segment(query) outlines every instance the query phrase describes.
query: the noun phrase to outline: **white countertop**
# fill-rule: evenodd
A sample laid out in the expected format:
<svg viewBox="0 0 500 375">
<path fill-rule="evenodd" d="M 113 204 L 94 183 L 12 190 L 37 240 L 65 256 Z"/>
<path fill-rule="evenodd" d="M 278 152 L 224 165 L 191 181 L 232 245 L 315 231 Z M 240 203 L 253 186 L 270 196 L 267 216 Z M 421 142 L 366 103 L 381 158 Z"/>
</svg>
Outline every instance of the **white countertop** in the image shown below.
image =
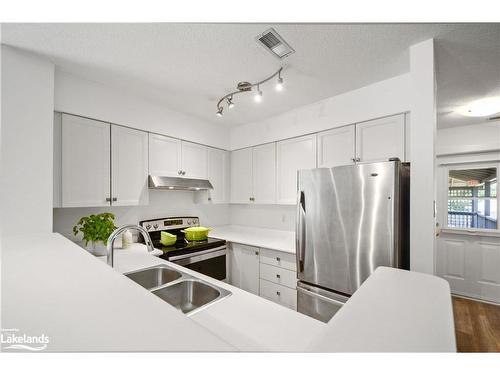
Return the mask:
<svg viewBox="0 0 500 375">
<path fill-rule="evenodd" d="M 226 240 L 226 241 L 275 250 L 291 253 L 295 254 L 295 232 L 291 231 L 276 230 L 263 228 L 234 225 L 223 226 L 215 227 L 210 231 L 209 236 L 212 237 Z"/>
<path fill-rule="evenodd" d="M 143 244 L 136 244 L 131 249 L 115 250 L 115 270 L 57 233 L 6 238 L 3 243 L 2 266 L 2 328 L 15 328 L 28 335 L 49 335 L 50 341 L 47 350 L 54 351 L 338 351 L 455 351 L 455 346 L 450 291 L 447 283 L 438 277 L 381 267 L 362 286 L 330 322 L 325 324 L 222 282 L 183 268 L 184 272 L 192 274 L 231 291 L 232 295 L 188 317 L 120 273 L 167 262 L 173 268 L 181 267 L 148 254 Z"/>
</svg>

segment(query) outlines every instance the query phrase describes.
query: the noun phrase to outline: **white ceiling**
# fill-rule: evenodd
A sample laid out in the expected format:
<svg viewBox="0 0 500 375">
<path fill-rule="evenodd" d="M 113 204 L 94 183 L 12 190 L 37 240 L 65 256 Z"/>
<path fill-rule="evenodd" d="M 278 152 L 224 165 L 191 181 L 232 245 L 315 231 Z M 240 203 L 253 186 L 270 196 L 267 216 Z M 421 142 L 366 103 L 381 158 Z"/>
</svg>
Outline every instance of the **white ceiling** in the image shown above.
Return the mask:
<svg viewBox="0 0 500 375">
<path fill-rule="evenodd" d="M 464 124 L 472 119 L 453 116 L 449 111 L 471 99 L 490 94 L 500 88 L 500 24 L 462 25 L 422 24 L 180 24 L 153 23 L 149 24 L 2 24 L 2 42 L 47 56 L 62 70 L 99 82 L 127 90 L 164 104 L 179 111 L 191 114 L 212 122 L 234 126 L 259 120 L 332 96 L 401 74 L 409 71 L 409 46 L 432 37 L 436 38 L 439 126 L 443 127 Z M 237 106 L 220 118 L 215 118 L 216 104 L 220 96 L 234 90 L 237 81 L 257 81 L 274 72 L 282 65 L 286 66 L 283 75 L 287 88 L 281 93 L 274 92 L 272 83 L 263 86 L 264 100 L 259 104 L 254 103 L 251 94 L 235 97 Z M 297 52 L 281 62 L 255 42 L 254 37 L 272 25 Z"/>
</svg>

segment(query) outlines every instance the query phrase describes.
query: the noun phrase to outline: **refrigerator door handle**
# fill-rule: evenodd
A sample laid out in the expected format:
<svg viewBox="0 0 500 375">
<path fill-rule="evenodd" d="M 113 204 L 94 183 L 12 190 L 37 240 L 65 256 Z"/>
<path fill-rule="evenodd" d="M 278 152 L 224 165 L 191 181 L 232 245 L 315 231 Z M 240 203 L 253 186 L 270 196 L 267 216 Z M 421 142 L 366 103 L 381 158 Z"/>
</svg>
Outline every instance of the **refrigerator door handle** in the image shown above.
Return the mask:
<svg viewBox="0 0 500 375">
<path fill-rule="evenodd" d="M 296 249 L 297 269 L 297 273 L 303 272 L 304 268 L 305 244 L 305 198 L 304 191 L 299 190 L 297 196 L 297 209 L 296 232 Z"/>
</svg>

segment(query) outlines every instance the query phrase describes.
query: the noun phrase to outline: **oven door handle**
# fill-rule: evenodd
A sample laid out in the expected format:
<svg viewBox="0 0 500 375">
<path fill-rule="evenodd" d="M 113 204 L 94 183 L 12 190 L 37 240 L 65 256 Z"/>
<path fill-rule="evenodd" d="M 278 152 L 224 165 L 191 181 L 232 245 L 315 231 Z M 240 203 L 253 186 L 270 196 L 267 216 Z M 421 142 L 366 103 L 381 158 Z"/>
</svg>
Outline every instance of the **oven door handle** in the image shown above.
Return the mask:
<svg viewBox="0 0 500 375">
<path fill-rule="evenodd" d="M 226 246 L 221 246 L 216 248 L 206 250 L 193 253 L 176 256 L 169 258 L 168 260 L 180 265 L 186 265 L 213 258 L 225 255 L 227 254 L 227 250 Z"/>
</svg>

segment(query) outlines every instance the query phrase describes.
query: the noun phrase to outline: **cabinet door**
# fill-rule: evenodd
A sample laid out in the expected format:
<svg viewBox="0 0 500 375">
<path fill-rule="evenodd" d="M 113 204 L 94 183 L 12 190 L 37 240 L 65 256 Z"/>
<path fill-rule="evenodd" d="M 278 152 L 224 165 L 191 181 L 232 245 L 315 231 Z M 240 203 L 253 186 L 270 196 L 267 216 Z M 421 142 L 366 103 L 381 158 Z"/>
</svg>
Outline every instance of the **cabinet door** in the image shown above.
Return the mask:
<svg viewBox="0 0 500 375">
<path fill-rule="evenodd" d="M 62 171 L 61 175 L 62 207 L 95 207 L 110 206 L 110 124 L 74 116 L 62 114 L 62 148 L 61 155 Z"/>
<path fill-rule="evenodd" d="M 182 141 L 182 177 L 189 178 L 207 179 L 208 161 L 207 151 L 207 147 L 202 145 Z"/>
<path fill-rule="evenodd" d="M 230 265 L 230 284 L 254 294 L 259 295 L 259 249 L 254 247 L 234 243 L 230 243 L 231 260 Z"/>
<path fill-rule="evenodd" d="M 111 161 L 112 177 L 112 206 L 123 206 L 144 205 L 148 203 L 148 133 L 120 126 L 112 125 L 111 132 L 111 143 L 112 157 Z"/>
<path fill-rule="evenodd" d="M 210 202 L 215 204 L 220 203 L 227 203 L 228 199 L 229 165 L 229 153 L 226 151 L 210 148 L 208 150 L 208 178 L 213 186 L 213 189 L 208 191 L 208 199 Z"/>
<path fill-rule="evenodd" d="M 385 161 L 393 157 L 397 157 L 403 161 L 404 157 L 405 134 L 404 129 L 404 114 L 398 115 L 356 124 L 356 149 L 357 157 L 360 162 L 366 162 Z"/>
<path fill-rule="evenodd" d="M 317 134 L 318 146 L 318 167 L 322 167 L 329 168 L 337 166 L 353 164 L 355 156 L 355 125 L 350 125 L 319 133 Z"/>
<path fill-rule="evenodd" d="M 272 143 L 260 146 L 253 147 L 252 156 L 253 161 L 252 165 L 253 193 L 254 203 L 267 204 L 272 204 L 276 202 L 276 143 Z"/>
<path fill-rule="evenodd" d="M 181 168 L 181 142 L 180 140 L 160 135 L 149 133 L 149 174 L 156 176 L 162 176 L 179 177 Z"/>
<path fill-rule="evenodd" d="M 251 203 L 252 191 L 252 149 L 250 148 L 243 149 L 231 152 L 231 172 L 230 170 L 231 191 L 230 198 L 232 203 Z"/>
<path fill-rule="evenodd" d="M 316 167 L 316 134 L 295 138 L 283 141 L 277 143 L 277 204 L 296 204 L 297 179 L 297 171 L 303 169 L 310 169 Z"/>
</svg>

